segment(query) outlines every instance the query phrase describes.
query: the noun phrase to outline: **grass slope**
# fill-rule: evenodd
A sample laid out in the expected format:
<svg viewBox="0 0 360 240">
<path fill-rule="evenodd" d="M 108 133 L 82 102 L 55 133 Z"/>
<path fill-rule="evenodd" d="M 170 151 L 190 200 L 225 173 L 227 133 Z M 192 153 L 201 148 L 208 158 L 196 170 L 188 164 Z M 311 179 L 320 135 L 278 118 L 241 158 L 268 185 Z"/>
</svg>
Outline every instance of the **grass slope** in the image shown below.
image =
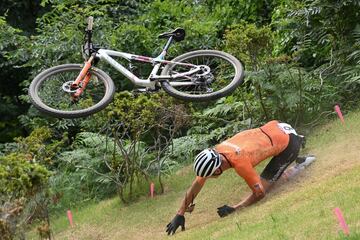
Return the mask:
<svg viewBox="0 0 360 240">
<path fill-rule="evenodd" d="M 317 161 L 294 179 L 288 182 L 279 183 L 272 192 L 267 195 L 265 199 L 250 207 L 222 219 L 217 216 L 216 208 L 225 204 L 234 204 L 241 200 L 249 191 L 243 180 L 232 171 L 225 172 L 223 176 L 216 180 L 209 180 L 196 200 L 196 207 L 194 213 L 186 215 L 186 231 L 176 233 L 171 239 L 336 239 L 342 239 L 333 211 L 334 207 L 339 207 L 342 211 L 349 226 L 351 235 L 349 239 L 360 239 L 360 176 L 360 112 L 347 115 L 345 127 L 337 119 L 316 130 L 308 139 L 306 152 L 317 155 Z M 56 239 L 169 239 L 165 234 L 165 226 L 176 213 L 185 190 L 191 183 L 194 177 L 190 165 L 176 174 L 167 184 L 166 194 L 150 199 L 144 199 L 128 206 L 122 206 L 117 198 L 101 202 L 78 211 L 73 210 L 76 227 L 70 230 L 65 215 L 53 221 L 53 228 Z"/>
</svg>

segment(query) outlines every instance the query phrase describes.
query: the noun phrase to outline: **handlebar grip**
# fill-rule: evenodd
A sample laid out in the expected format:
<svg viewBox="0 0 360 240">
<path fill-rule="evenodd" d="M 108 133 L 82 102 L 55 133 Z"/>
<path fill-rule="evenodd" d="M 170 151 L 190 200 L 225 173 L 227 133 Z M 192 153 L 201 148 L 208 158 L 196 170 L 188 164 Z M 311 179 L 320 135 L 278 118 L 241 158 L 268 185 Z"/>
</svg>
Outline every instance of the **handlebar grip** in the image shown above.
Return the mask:
<svg viewBox="0 0 360 240">
<path fill-rule="evenodd" d="M 93 25 L 93 17 L 91 16 L 89 17 L 88 18 L 88 23 L 87 30 L 92 31 Z"/>
</svg>

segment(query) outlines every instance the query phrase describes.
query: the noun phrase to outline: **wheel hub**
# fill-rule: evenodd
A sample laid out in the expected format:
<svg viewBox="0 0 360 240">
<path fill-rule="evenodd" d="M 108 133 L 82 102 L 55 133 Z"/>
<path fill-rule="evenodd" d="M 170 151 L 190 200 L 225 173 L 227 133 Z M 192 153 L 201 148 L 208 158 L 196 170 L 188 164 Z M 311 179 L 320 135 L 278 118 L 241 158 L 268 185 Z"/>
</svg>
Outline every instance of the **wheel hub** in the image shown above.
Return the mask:
<svg viewBox="0 0 360 240">
<path fill-rule="evenodd" d="M 68 93 L 75 93 L 77 89 L 73 89 L 72 85 L 73 83 L 73 81 L 67 81 L 69 82 L 65 82 L 62 86 L 63 91 L 67 92 Z"/>
<path fill-rule="evenodd" d="M 201 84 L 209 85 L 210 84 L 214 81 L 214 77 L 209 66 L 205 65 L 202 65 L 201 67 L 200 65 L 201 73 L 196 74 L 194 78 L 195 81 L 194 82 Z"/>
</svg>

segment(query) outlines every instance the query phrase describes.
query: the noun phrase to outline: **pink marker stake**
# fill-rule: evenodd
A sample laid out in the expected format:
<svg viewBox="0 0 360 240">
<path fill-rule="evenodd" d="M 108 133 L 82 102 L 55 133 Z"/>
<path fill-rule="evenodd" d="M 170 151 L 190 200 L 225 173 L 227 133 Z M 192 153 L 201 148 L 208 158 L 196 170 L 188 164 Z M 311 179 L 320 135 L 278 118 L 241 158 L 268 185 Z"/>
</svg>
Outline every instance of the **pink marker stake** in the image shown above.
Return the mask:
<svg viewBox="0 0 360 240">
<path fill-rule="evenodd" d="M 342 213 L 340 209 L 335 207 L 334 212 L 339 222 L 339 225 L 342 229 L 344 233 L 344 234 L 348 236 L 349 234 L 349 229 L 346 223 Z"/>
<path fill-rule="evenodd" d="M 71 227 L 73 227 L 73 219 L 72 214 L 70 210 L 67 211 L 67 216 Z"/>
<path fill-rule="evenodd" d="M 335 105 L 335 107 L 334 108 L 338 115 L 338 116 L 343 124 L 345 123 L 344 120 L 342 113 L 340 109 L 339 105 Z"/>
<path fill-rule="evenodd" d="M 150 195 L 152 199 L 154 196 L 154 184 L 155 183 L 151 182 L 150 187 Z"/>
</svg>

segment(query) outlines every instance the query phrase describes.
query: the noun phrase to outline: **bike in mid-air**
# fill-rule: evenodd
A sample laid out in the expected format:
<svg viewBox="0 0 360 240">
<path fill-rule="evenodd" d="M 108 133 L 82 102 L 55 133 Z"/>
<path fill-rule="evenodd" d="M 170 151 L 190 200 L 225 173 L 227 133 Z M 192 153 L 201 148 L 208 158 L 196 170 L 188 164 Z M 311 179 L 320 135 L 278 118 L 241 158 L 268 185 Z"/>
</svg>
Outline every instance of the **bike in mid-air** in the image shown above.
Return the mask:
<svg viewBox="0 0 360 240">
<path fill-rule="evenodd" d="M 64 64 L 47 69 L 37 75 L 31 83 L 29 89 L 30 98 L 34 106 L 42 112 L 58 118 L 75 118 L 88 116 L 99 111 L 107 106 L 112 100 L 115 90 L 114 82 L 106 73 L 93 65 L 104 60 L 121 73 L 137 86 L 152 90 L 164 89 L 166 93 L 176 98 L 187 101 L 211 101 L 229 95 L 244 81 L 244 68 L 240 61 L 230 54 L 215 50 L 202 50 L 192 51 L 179 56 L 170 61 L 164 59 L 172 41 L 180 42 L 185 38 L 185 30 L 180 28 L 162 34 L 158 37 L 168 39 L 160 55 L 154 58 L 110 50 L 97 47 L 91 42 L 93 31 L 93 18 L 89 16 L 87 27 L 85 31 L 85 43 L 82 48 L 86 60 L 84 64 Z M 152 64 L 153 68 L 147 79 L 141 79 L 117 61 L 112 57 L 120 57 L 132 62 L 139 62 Z"/>
</svg>

